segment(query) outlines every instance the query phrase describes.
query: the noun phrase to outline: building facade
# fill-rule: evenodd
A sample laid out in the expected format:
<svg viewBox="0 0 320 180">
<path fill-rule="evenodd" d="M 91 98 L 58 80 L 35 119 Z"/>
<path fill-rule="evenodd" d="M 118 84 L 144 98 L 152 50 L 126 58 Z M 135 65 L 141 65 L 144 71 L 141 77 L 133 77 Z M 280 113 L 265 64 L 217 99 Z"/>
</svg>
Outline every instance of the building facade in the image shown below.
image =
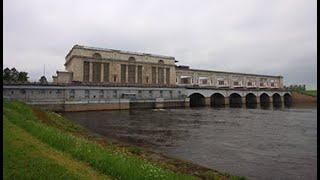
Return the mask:
<svg viewBox="0 0 320 180">
<path fill-rule="evenodd" d="M 69 52 L 64 60 L 66 60 L 65 65 L 66 72 L 58 71 L 56 76 L 53 76 L 53 82 L 58 83 L 83 82 L 87 83 L 116 84 L 139 85 L 177 86 L 193 86 L 219 88 L 228 88 L 233 89 L 240 88 L 251 89 L 249 88 L 262 89 L 283 89 L 283 76 L 276 76 L 227 72 L 204 70 L 191 69 L 187 66 L 177 66 L 175 58 L 170 56 L 166 56 L 143 53 L 130 52 L 117 50 L 97 48 L 75 45 Z"/>
</svg>

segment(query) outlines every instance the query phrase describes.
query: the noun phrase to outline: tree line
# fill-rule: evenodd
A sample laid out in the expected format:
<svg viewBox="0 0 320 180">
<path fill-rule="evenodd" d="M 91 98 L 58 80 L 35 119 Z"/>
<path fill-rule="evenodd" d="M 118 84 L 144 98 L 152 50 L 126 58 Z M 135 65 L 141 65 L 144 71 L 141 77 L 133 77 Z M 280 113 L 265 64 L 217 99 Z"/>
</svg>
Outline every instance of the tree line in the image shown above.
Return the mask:
<svg viewBox="0 0 320 180">
<path fill-rule="evenodd" d="M 8 68 L 3 69 L 3 82 L 6 83 L 25 83 L 29 82 L 28 72 L 20 71 L 20 72 L 15 68 L 14 67 L 10 69 L 10 68 L 6 67 Z M 45 76 L 41 76 L 39 80 L 39 82 L 45 84 L 43 83 L 48 83 L 46 78 Z"/>
</svg>

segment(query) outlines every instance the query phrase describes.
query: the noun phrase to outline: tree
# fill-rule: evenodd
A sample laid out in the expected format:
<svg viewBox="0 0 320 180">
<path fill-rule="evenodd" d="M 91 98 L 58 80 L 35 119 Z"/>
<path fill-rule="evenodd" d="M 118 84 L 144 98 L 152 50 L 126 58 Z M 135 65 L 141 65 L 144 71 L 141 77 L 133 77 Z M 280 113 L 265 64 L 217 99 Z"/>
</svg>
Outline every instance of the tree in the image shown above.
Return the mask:
<svg viewBox="0 0 320 180">
<path fill-rule="evenodd" d="M 9 82 L 11 79 L 11 70 L 9 68 L 5 68 L 3 71 L 3 80 Z"/>
<path fill-rule="evenodd" d="M 28 78 L 30 78 L 26 75 L 29 73 L 23 72 L 19 72 L 18 75 L 18 79 L 16 79 L 20 82 L 28 82 Z"/>
<path fill-rule="evenodd" d="M 12 68 L 11 71 L 11 80 L 14 82 L 18 82 L 18 76 L 19 72 L 15 69 L 17 68 Z"/>
<path fill-rule="evenodd" d="M 28 82 L 28 73 L 26 72 L 20 72 L 15 68 L 11 68 L 10 70 L 8 67 L 3 70 L 3 81 L 6 82 Z"/>
<path fill-rule="evenodd" d="M 47 84 L 48 83 L 46 77 L 45 76 L 41 76 L 41 78 L 39 80 L 40 83 L 43 84 Z"/>
</svg>

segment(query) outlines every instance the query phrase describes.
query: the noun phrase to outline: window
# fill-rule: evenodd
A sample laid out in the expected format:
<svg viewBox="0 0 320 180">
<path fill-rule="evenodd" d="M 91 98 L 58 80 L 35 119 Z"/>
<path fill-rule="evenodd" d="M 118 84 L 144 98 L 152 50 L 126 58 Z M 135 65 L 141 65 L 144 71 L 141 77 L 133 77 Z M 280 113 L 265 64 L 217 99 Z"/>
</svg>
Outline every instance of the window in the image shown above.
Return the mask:
<svg viewBox="0 0 320 180">
<path fill-rule="evenodd" d="M 117 80 L 117 75 L 114 75 L 114 82 L 118 81 Z"/>
<path fill-rule="evenodd" d="M 27 92 L 24 90 L 20 90 L 21 95 L 22 94 L 25 94 Z"/>
<path fill-rule="evenodd" d="M 104 98 L 104 92 L 105 91 L 101 90 L 100 89 L 99 98 Z"/>
<path fill-rule="evenodd" d="M 100 82 L 101 80 L 101 63 L 92 63 L 92 65 L 93 69 L 92 67 L 93 73 L 92 71 L 93 75 L 93 82 Z"/>
<path fill-rule="evenodd" d="M 117 90 L 114 90 L 113 93 L 113 97 L 116 98 L 117 96 Z"/>
<path fill-rule="evenodd" d="M 163 60 L 159 60 L 158 63 L 160 64 L 164 64 L 164 61 Z"/>
<path fill-rule="evenodd" d="M 141 84 L 142 84 L 142 66 L 138 66 L 138 76 L 137 74 L 138 78 L 137 76 L 138 79 L 138 83 Z"/>
<path fill-rule="evenodd" d="M 239 82 L 238 81 L 234 81 L 233 85 L 234 83 L 234 86 L 238 86 L 239 84 Z"/>
<path fill-rule="evenodd" d="M 146 83 L 149 83 L 149 77 L 146 77 Z"/>
<path fill-rule="evenodd" d="M 136 77 L 136 66 L 134 65 L 128 65 L 128 79 L 129 83 L 133 84 L 137 81 L 135 81 Z"/>
<path fill-rule="evenodd" d="M 86 99 L 90 98 L 89 91 L 90 90 L 85 90 L 85 98 L 88 98 Z"/>
<path fill-rule="evenodd" d="M 89 75 L 90 67 L 89 62 L 84 62 L 83 71 L 83 81 L 85 82 L 89 82 Z"/>
<path fill-rule="evenodd" d="M 275 85 L 275 83 L 272 82 L 271 85 L 273 88 Z"/>
<path fill-rule="evenodd" d="M 224 85 L 224 81 L 223 80 L 219 80 L 218 83 L 220 85 Z"/>
<path fill-rule="evenodd" d="M 152 67 L 152 84 L 156 84 L 156 77 L 157 79 L 156 74 L 156 67 Z"/>
<path fill-rule="evenodd" d="M 11 91 L 11 94 L 14 94 L 14 91 Z"/>
<path fill-rule="evenodd" d="M 264 86 L 264 83 L 262 82 L 260 82 L 260 86 Z"/>
<path fill-rule="evenodd" d="M 252 82 L 248 82 L 247 84 L 248 86 L 252 86 Z"/>
<path fill-rule="evenodd" d="M 164 68 L 160 67 L 158 69 L 158 84 L 164 84 Z"/>
<path fill-rule="evenodd" d="M 164 91 L 160 90 L 160 95 L 161 99 L 163 96 L 163 92 Z"/>
<path fill-rule="evenodd" d="M 70 90 L 69 95 L 69 96 L 71 99 L 75 98 L 75 90 Z"/>
<path fill-rule="evenodd" d="M 202 79 L 201 82 L 201 84 L 208 84 L 208 80 L 206 79 Z"/>
<path fill-rule="evenodd" d="M 61 94 L 61 90 L 56 90 L 56 94 Z"/>
<path fill-rule="evenodd" d="M 126 66 L 127 65 L 123 64 L 121 66 L 121 83 L 126 83 Z"/>
<path fill-rule="evenodd" d="M 109 63 L 104 63 L 104 74 L 103 72 L 104 76 L 104 82 L 109 82 Z"/>
</svg>

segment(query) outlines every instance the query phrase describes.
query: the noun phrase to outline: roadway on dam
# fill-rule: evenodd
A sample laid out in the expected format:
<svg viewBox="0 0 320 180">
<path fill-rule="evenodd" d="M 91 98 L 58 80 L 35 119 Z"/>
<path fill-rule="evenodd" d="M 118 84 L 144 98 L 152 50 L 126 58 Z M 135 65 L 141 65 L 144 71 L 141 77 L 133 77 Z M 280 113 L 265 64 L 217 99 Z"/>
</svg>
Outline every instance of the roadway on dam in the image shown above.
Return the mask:
<svg viewBox="0 0 320 180">
<path fill-rule="evenodd" d="M 207 107 L 197 108 L 154 110 L 94 111 L 88 112 L 63 112 L 64 116 L 76 122 L 85 126 L 92 131 L 99 134 L 107 137 L 111 137 L 149 148 L 156 151 L 172 156 L 189 160 L 201 165 L 236 175 L 244 176 L 250 179 L 317 179 L 317 111 L 316 107 L 296 107 L 276 109 L 272 107 L 264 109 L 228 108 L 223 108 L 219 109 Z"/>
</svg>

